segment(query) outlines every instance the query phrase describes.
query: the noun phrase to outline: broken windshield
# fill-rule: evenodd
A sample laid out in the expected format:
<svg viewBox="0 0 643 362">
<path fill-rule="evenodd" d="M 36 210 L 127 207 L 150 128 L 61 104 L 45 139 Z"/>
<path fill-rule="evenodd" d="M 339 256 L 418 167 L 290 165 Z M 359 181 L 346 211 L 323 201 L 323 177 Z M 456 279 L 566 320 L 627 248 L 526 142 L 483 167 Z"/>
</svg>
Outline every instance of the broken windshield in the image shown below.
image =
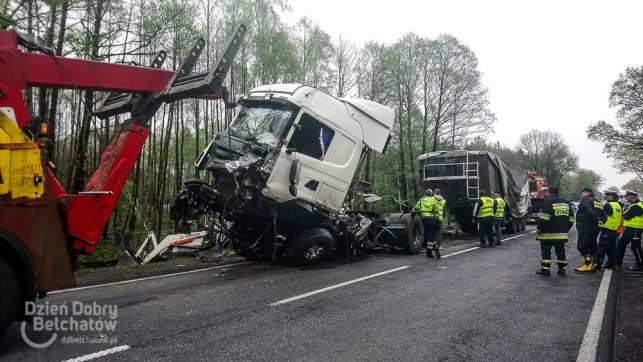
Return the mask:
<svg viewBox="0 0 643 362">
<path fill-rule="evenodd" d="M 278 146 L 283 136 L 293 114 L 293 110 L 282 104 L 277 103 L 259 102 L 244 102 L 233 124 L 230 128 L 230 131 L 233 136 L 253 141 L 275 147 Z"/>
</svg>

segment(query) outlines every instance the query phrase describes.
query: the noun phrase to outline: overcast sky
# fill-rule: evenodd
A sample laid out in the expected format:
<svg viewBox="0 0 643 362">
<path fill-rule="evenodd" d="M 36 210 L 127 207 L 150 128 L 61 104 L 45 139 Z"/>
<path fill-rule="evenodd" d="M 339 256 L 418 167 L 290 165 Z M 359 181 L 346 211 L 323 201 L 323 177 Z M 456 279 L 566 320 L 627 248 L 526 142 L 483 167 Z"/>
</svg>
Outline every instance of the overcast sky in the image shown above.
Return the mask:
<svg viewBox="0 0 643 362">
<path fill-rule="evenodd" d="M 587 140 L 585 132 L 589 124 L 601 119 L 614 122 L 614 111 L 608 107 L 608 98 L 612 83 L 627 66 L 641 66 L 643 62 L 643 1 L 582 1 L 560 0 L 523 1 L 477 0 L 460 1 L 408 0 L 384 1 L 340 0 L 288 0 L 293 10 L 284 17 L 290 25 L 305 14 L 335 38 L 340 35 L 359 46 L 370 40 L 391 44 L 409 31 L 431 38 L 443 33 L 451 34 L 472 49 L 477 56 L 484 83 L 489 89 L 491 110 L 496 114 L 495 132 L 490 138 L 509 146 L 516 145 L 520 135 L 534 128 L 559 132 L 579 157 L 580 167 L 592 169 L 600 173 L 606 180 L 603 187 L 614 185 L 621 186 L 634 176 L 630 174 L 618 174 L 611 166 L 612 162 L 602 154 L 602 146 Z"/>
</svg>

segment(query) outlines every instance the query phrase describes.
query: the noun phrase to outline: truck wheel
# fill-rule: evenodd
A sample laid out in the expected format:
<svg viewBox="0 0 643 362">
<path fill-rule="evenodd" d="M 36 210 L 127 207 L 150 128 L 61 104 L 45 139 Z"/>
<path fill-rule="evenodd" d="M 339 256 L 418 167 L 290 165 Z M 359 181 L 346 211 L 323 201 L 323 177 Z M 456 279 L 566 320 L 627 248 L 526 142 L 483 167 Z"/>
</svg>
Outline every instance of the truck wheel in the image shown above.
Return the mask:
<svg viewBox="0 0 643 362">
<path fill-rule="evenodd" d="M 404 236 L 403 243 L 404 250 L 408 253 L 416 255 L 420 253 L 422 249 L 424 242 L 424 231 L 421 219 L 421 217 L 417 216 L 413 217 L 409 214 L 403 214 L 398 218 L 405 222 L 405 233 L 402 235 Z"/>
<path fill-rule="evenodd" d="M 317 228 L 303 230 L 290 242 L 286 248 L 285 255 L 288 262 L 294 265 L 302 265 L 313 264 L 332 254 L 335 247 L 335 242 L 333 237 L 327 229 Z"/>
<path fill-rule="evenodd" d="M 6 260 L 6 258 L 0 255 L 0 337 L 2 337 L 18 314 L 21 303 L 21 299 L 20 286 L 18 276 L 12 265 Z"/>
</svg>

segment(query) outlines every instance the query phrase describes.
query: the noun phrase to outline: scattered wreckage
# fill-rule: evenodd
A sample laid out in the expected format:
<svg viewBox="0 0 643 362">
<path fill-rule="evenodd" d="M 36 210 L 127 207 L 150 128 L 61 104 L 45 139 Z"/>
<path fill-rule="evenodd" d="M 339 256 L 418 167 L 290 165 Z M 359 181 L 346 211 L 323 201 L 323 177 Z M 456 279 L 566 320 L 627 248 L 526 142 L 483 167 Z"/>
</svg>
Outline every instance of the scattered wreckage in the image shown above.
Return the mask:
<svg viewBox="0 0 643 362">
<path fill-rule="evenodd" d="M 230 243 L 238 254 L 250 259 L 285 260 L 296 265 L 316 262 L 337 250 L 352 254 L 361 249 L 385 248 L 420 253 L 423 241 L 423 231 L 420 219 L 409 214 L 395 214 L 386 220 L 374 211 L 348 211 L 346 200 L 355 197 L 360 191 L 355 176 L 364 157 L 369 151 L 386 152 L 394 119 L 394 110 L 377 103 L 359 99 L 339 99 L 313 87 L 296 84 L 278 84 L 257 87 L 239 99 L 237 116 L 229 128 L 215 137 L 194 163 L 198 169 L 207 171 L 212 181 L 197 179 L 186 180 L 171 207 L 171 218 L 179 223 L 181 232 L 189 232 L 190 226 L 204 216 L 214 222 L 213 231 L 223 236 L 220 243 Z M 372 194 L 361 194 L 367 202 L 382 199 Z"/>
</svg>

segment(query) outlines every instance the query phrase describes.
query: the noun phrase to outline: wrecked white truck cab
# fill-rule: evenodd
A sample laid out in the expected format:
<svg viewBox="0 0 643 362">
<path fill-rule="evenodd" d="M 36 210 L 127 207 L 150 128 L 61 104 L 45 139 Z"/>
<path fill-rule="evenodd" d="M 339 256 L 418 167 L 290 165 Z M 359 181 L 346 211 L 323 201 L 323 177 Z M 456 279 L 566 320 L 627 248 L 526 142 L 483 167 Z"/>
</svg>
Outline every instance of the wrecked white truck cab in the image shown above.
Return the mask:
<svg viewBox="0 0 643 362">
<path fill-rule="evenodd" d="M 243 102 L 255 99 L 276 101 L 283 100 L 295 106 L 297 110 L 290 128 L 283 138 L 283 146 L 262 194 L 276 201 L 281 202 L 297 198 L 335 212 L 340 210 L 351 185 L 363 151 L 367 147 L 381 153 L 385 150 L 394 120 L 394 113 L 392 109 L 371 101 L 356 99 L 338 99 L 320 90 L 311 87 L 294 84 L 281 84 L 257 87 L 243 97 Z M 296 159 L 299 164 L 298 181 L 295 186 L 296 192 L 291 193 L 289 178 L 291 166 Z"/>
<path fill-rule="evenodd" d="M 369 151 L 385 152 L 394 120 L 394 110 L 377 103 L 359 99 L 339 99 L 313 87 L 296 84 L 277 84 L 261 86 L 253 89 L 239 100 L 237 116 L 228 130 L 217 135 L 196 161 L 196 168 L 212 173 L 213 183 L 192 179 L 185 182 L 171 209 L 171 217 L 185 225 L 208 213 L 216 222 L 216 229 L 225 235 L 239 254 L 252 258 L 286 259 L 295 264 L 314 262 L 338 249 L 350 252 L 358 248 L 380 244 L 399 249 L 409 249 L 414 252 L 420 250 L 421 227 L 409 236 L 409 226 L 420 222 L 408 216 L 402 221 L 381 220 L 377 214 L 370 212 L 345 212 L 347 195 L 352 192 L 356 174 L 363 156 Z M 384 233 L 375 230 L 375 225 L 385 229 L 387 223 L 396 226 Z M 391 241 L 396 234 L 400 239 Z M 371 235 L 377 232 L 386 236 Z"/>
</svg>

